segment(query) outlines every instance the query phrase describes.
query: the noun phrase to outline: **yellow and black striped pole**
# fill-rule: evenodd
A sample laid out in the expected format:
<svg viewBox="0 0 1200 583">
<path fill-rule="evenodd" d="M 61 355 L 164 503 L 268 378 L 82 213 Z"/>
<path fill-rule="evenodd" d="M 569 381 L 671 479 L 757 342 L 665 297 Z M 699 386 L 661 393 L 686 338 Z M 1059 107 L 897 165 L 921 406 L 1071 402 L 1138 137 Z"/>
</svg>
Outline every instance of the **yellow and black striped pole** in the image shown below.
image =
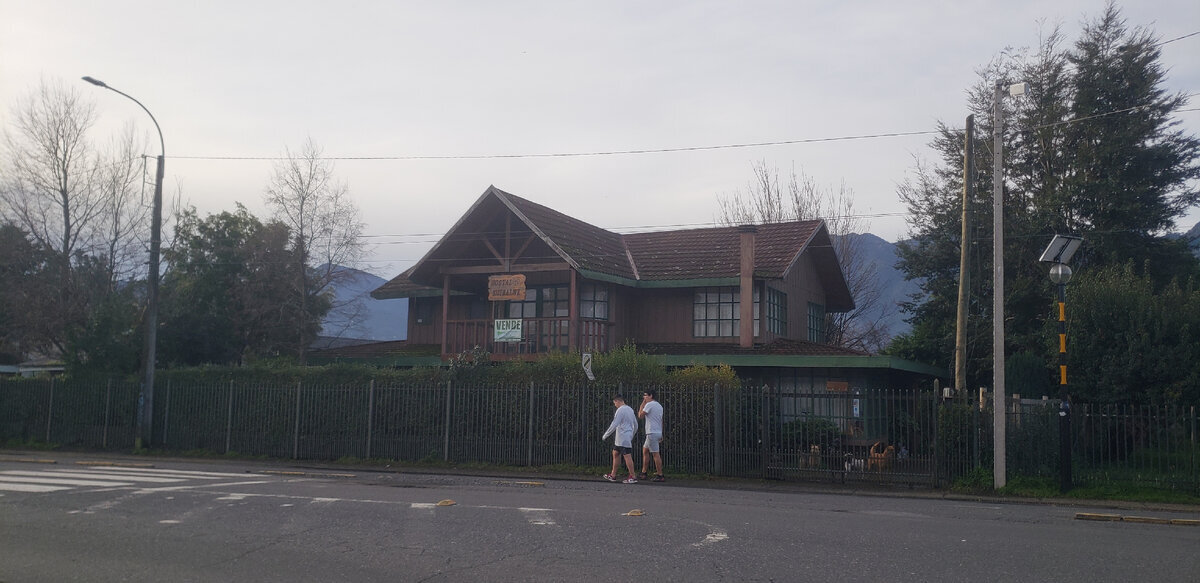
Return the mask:
<svg viewBox="0 0 1200 583">
<path fill-rule="evenodd" d="M 1066 302 L 1065 291 L 1066 283 L 1070 280 L 1072 273 L 1070 267 L 1061 263 L 1055 263 L 1051 268 L 1051 279 L 1058 287 L 1058 301 L 1059 371 L 1059 397 L 1060 477 L 1060 491 L 1066 493 L 1072 485 L 1071 403 L 1067 385 L 1066 327 L 1065 306 Z"/>
</svg>

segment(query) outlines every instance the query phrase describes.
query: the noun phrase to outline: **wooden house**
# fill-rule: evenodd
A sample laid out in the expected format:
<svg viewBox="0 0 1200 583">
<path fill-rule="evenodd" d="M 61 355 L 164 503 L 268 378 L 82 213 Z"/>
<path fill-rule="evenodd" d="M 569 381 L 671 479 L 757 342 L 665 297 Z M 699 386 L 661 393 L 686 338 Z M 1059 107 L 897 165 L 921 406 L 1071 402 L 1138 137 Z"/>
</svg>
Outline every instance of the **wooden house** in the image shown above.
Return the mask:
<svg viewBox="0 0 1200 583">
<path fill-rule="evenodd" d="M 621 234 L 609 231 L 490 186 L 433 248 L 411 268 L 371 293 L 376 299 L 409 298 L 408 345 L 436 345 L 441 358 L 478 348 L 496 360 L 531 357 L 551 351 L 604 351 L 627 342 L 677 353 L 690 346 L 709 354 L 717 346 L 750 350 L 789 341 L 822 342 L 827 313 L 850 310 L 855 306 L 823 220 Z"/>
</svg>

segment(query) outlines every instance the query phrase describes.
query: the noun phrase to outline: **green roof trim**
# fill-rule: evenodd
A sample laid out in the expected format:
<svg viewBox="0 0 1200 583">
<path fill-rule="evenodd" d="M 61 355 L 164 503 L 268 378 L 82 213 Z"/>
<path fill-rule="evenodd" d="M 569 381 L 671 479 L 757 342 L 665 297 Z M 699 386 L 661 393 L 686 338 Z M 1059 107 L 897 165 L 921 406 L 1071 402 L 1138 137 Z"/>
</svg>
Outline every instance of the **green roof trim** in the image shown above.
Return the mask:
<svg viewBox="0 0 1200 583">
<path fill-rule="evenodd" d="M 446 366 L 445 362 L 438 356 L 407 356 L 401 355 L 357 358 L 351 357 L 325 357 L 310 355 L 308 359 L 309 364 L 318 365 L 341 363 L 367 364 L 382 367 L 413 367 Z"/>
<path fill-rule="evenodd" d="M 724 364 L 734 367 L 822 368 L 839 368 L 890 369 L 927 375 L 942 378 L 949 378 L 948 372 L 933 366 L 889 356 L 849 355 L 844 356 L 752 355 L 650 355 L 662 364 L 668 366 L 680 366 L 699 365 L 712 366 Z"/>
</svg>

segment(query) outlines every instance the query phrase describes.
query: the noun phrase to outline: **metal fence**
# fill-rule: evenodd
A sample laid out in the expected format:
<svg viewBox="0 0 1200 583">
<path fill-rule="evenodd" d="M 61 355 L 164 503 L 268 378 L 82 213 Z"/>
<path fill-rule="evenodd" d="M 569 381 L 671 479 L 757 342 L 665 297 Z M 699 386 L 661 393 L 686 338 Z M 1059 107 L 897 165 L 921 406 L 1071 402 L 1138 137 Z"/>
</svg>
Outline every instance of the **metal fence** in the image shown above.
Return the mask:
<svg viewBox="0 0 1200 583">
<path fill-rule="evenodd" d="M 635 408 L 643 388 L 590 385 L 494 386 L 459 383 L 395 386 L 372 383 L 352 386 L 221 383 L 188 384 L 168 381 L 160 385 L 155 401 L 152 446 L 161 449 L 323 460 L 351 458 L 488 463 L 521 466 L 602 466 L 608 464 L 610 445 L 600 439 L 612 417 L 611 395 L 624 391 Z M 942 486 L 992 463 L 992 413 L 975 403 L 945 400 L 928 391 L 894 390 L 817 393 L 795 392 L 766 386 L 735 388 L 698 385 L 656 388 L 666 412 L 663 456 L 669 472 L 743 477 Z M 1075 405 L 1071 428 L 1074 476 L 1076 484 L 1134 484 L 1200 493 L 1200 455 L 1196 408 Z M 139 389 L 136 383 L 39 380 L 0 380 L 0 440 L 23 443 L 42 442 L 84 448 L 117 450 L 133 448 Z M 1049 477 L 1059 475 L 1058 402 L 1013 399 L 1007 402 L 1007 458 L 1010 475 Z M 635 462 L 640 466 L 641 449 L 635 448 Z"/>
</svg>

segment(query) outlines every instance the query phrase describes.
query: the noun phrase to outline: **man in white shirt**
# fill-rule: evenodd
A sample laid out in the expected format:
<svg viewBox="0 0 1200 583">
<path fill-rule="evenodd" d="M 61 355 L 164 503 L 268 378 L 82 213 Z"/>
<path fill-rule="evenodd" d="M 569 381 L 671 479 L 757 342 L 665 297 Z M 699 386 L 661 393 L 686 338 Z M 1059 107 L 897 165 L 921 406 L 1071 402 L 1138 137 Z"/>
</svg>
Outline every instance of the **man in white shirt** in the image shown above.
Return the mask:
<svg viewBox="0 0 1200 583">
<path fill-rule="evenodd" d="M 654 482 L 664 482 L 662 459 L 660 453 L 660 445 L 663 435 L 663 406 L 655 400 L 656 395 L 653 389 L 644 391 L 642 402 L 637 413 L 638 417 L 645 419 L 645 432 L 646 436 L 643 448 L 642 470 L 638 478 L 644 480 L 648 478 L 647 472 L 651 455 L 654 461 L 657 472 L 653 479 Z"/>
<path fill-rule="evenodd" d="M 603 476 L 607 480 L 613 482 L 619 481 L 617 474 L 619 467 L 620 458 L 624 458 L 625 465 L 629 473 L 629 477 L 622 482 L 626 484 L 633 484 L 637 482 L 632 456 L 632 440 L 637 430 L 638 425 L 637 418 L 631 407 L 625 404 L 624 396 L 618 394 L 613 399 L 613 404 L 616 409 L 613 420 L 601 439 L 606 440 L 610 434 L 616 433 L 612 450 L 612 472 Z"/>
</svg>

